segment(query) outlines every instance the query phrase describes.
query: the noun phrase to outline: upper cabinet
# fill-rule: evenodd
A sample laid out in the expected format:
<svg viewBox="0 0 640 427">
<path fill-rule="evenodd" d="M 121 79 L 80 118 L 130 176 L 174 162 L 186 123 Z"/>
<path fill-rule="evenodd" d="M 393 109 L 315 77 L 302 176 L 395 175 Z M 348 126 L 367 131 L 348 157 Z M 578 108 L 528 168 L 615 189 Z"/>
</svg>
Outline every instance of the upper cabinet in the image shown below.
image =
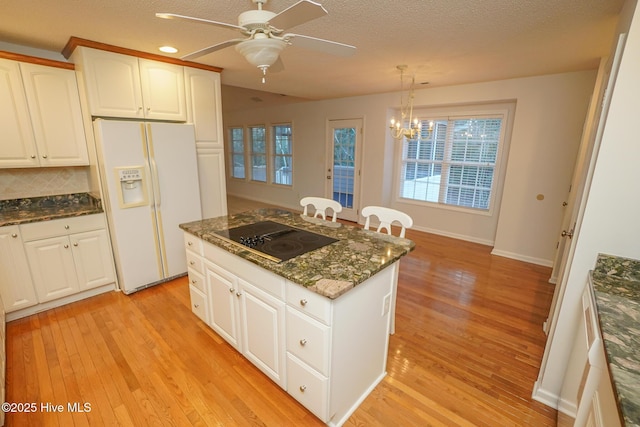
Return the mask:
<svg viewBox="0 0 640 427">
<path fill-rule="evenodd" d="M 126 118 L 148 119 L 185 122 L 187 118 L 185 96 L 184 73 L 183 66 L 85 47 L 77 47 L 73 53 L 73 59 L 76 65 L 76 69 L 83 77 L 86 87 L 89 108 L 92 116 Z"/>
<path fill-rule="evenodd" d="M 189 67 L 184 67 L 187 98 L 187 114 L 188 121 L 194 124 L 196 140 L 199 147 L 224 149 L 222 132 L 221 89 L 220 74 L 215 72 Z"/>
<path fill-rule="evenodd" d="M 0 146 L 0 167 L 7 168 L 49 166 L 71 166 L 88 164 L 88 155 L 76 78 L 73 70 L 10 60 L 0 58 L 0 128 L 3 134 L 3 142 Z"/>
</svg>

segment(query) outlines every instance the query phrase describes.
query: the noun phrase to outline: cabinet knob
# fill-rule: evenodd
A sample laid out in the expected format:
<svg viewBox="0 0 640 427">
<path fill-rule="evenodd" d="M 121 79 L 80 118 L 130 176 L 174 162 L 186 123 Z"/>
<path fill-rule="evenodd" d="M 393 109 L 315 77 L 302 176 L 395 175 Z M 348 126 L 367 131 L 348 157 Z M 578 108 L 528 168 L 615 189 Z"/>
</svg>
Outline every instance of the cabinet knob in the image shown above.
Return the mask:
<svg viewBox="0 0 640 427">
<path fill-rule="evenodd" d="M 239 297 L 241 296 L 241 293 L 240 292 L 236 292 L 236 296 Z"/>
<path fill-rule="evenodd" d="M 307 340 L 303 338 L 303 340 L 302 338 L 299 342 L 301 346 L 305 346 L 307 342 Z"/>
<path fill-rule="evenodd" d="M 74 242 L 73 245 L 75 247 L 79 246 L 78 245 L 78 242 Z"/>
<path fill-rule="evenodd" d="M 190 240 L 187 244 L 188 246 L 192 246 L 193 244 Z"/>
<path fill-rule="evenodd" d="M 299 388 L 300 391 L 304 393 L 306 389 L 306 385 L 301 385 Z"/>
<path fill-rule="evenodd" d="M 47 158 L 47 155 L 45 154 L 41 156 L 45 159 Z"/>
<path fill-rule="evenodd" d="M 236 290 L 234 288 L 230 288 L 229 291 L 231 293 L 232 293 Z"/>
<path fill-rule="evenodd" d="M 30 157 L 33 159 L 37 158 L 36 157 L 36 155 L 31 155 Z"/>
<path fill-rule="evenodd" d="M 67 230 L 69 230 L 70 226 L 69 225 L 65 225 L 64 228 Z"/>
<path fill-rule="evenodd" d="M 194 261 L 190 261 L 190 265 L 194 265 L 196 263 Z"/>
<path fill-rule="evenodd" d="M 199 304 L 194 304 L 194 308 L 197 308 L 195 309 L 199 308 Z"/>
<path fill-rule="evenodd" d="M 67 245 L 66 243 L 64 246 L 65 249 L 68 249 L 69 247 L 68 243 Z"/>
<path fill-rule="evenodd" d="M 19 236 L 15 233 L 12 233 L 11 236 L 12 238 L 16 238 Z"/>
<path fill-rule="evenodd" d="M 305 306 L 307 305 L 308 301 L 305 299 L 301 299 L 300 301 L 300 305 L 304 307 Z"/>
<path fill-rule="evenodd" d="M 198 281 L 194 279 L 192 280 L 191 281 L 192 284 L 196 284 L 197 282 Z"/>
</svg>

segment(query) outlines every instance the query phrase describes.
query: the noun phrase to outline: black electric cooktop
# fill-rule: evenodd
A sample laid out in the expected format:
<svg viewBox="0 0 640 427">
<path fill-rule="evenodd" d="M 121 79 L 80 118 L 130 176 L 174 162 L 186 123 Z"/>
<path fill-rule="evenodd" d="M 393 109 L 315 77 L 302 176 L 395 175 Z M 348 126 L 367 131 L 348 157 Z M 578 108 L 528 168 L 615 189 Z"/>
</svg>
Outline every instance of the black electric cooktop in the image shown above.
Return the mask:
<svg viewBox="0 0 640 427">
<path fill-rule="evenodd" d="M 276 262 L 282 262 L 338 241 L 337 239 L 271 221 L 261 221 L 255 223 L 215 232 L 215 234 L 236 244 L 241 245 L 262 256 Z"/>
</svg>

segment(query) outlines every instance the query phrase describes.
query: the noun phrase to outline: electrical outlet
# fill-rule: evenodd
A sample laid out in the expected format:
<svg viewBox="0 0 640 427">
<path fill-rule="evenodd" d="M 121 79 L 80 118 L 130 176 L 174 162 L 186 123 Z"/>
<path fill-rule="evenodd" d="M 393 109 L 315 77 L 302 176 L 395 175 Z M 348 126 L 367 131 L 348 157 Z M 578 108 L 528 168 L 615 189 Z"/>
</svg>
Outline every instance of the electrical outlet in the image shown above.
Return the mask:
<svg viewBox="0 0 640 427">
<path fill-rule="evenodd" d="M 390 307 L 391 294 L 388 294 L 384 296 L 383 301 L 383 305 L 382 314 L 380 315 L 384 316 L 389 313 Z"/>
</svg>

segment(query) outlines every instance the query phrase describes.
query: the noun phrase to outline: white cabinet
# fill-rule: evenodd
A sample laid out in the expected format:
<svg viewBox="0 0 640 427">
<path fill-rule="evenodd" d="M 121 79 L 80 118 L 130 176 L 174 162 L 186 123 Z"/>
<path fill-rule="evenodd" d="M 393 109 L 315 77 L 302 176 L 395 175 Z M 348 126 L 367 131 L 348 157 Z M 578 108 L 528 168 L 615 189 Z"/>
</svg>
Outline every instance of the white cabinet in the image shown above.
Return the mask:
<svg viewBox="0 0 640 427">
<path fill-rule="evenodd" d="M 0 127 L 3 133 L 3 142 L 0 146 L 0 167 L 72 166 L 88 164 L 88 154 L 82 119 L 79 96 L 74 70 L 0 59 L 0 115 Z"/>
<path fill-rule="evenodd" d="M 299 285 L 185 232 L 185 241 L 191 243 L 190 248 L 202 243 L 209 325 L 221 336 L 268 376 L 325 423 L 341 426 L 370 392 L 385 377 L 390 326 L 390 309 L 392 294 L 397 278 L 397 262 L 338 298 L 332 300 Z M 192 305 L 198 304 L 201 295 L 192 293 Z M 187 247 L 187 258 L 194 252 Z M 199 262 L 194 259 L 194 267 Z"/>
<path fill-rule="evenodd" d="M 18 225 L 0 227 L 0 292 L 6 313 L 35 305 L 37 301 L 35 290 L 33 286 L 28 264 L 21 237 L 20 230 Z"/>
<path fill-rule="evenodd" d="M 221 102 L 220 74 L 216 72 L 193 68 L 185 66 L 185 86 L 187 97 L 187 120 L 194 124 L 195 130 L 202 212 L 203 218 L 222 216 L 227 214 L 225 165 Z"/>
<path fill-rule="evenodd" d="M 163 120 L 170 121 L 186 121 L 186 109 L 183 66 L 145 59 L 122 54 L 94 49 L 80 46 L 76 48 L 73 54 L 73 59 L 76 64 L 76 69 L 82 76 L 86 89 L 91 116 Z"/>
<path fill-rule="evenodd" d="M 106 232 L 104 215 L 89 215 L 78 217 L 26 224 L 20 226 L 38 302 L 42 303 L 115 282 L 115 274 L 108 236 Z"/>
<path fill-rule="evenodd" d="M 210 244 L 204 242 L 204 253 L 205 279 L 207 287 L 210 325 L 214 330 L 277 384 L 285 389 L 285 326 L 284 279 L 265 271 Z M 257 284 L 249 283 L 246 279 L 250 277 L 255 279 Z"/>
</svg>

